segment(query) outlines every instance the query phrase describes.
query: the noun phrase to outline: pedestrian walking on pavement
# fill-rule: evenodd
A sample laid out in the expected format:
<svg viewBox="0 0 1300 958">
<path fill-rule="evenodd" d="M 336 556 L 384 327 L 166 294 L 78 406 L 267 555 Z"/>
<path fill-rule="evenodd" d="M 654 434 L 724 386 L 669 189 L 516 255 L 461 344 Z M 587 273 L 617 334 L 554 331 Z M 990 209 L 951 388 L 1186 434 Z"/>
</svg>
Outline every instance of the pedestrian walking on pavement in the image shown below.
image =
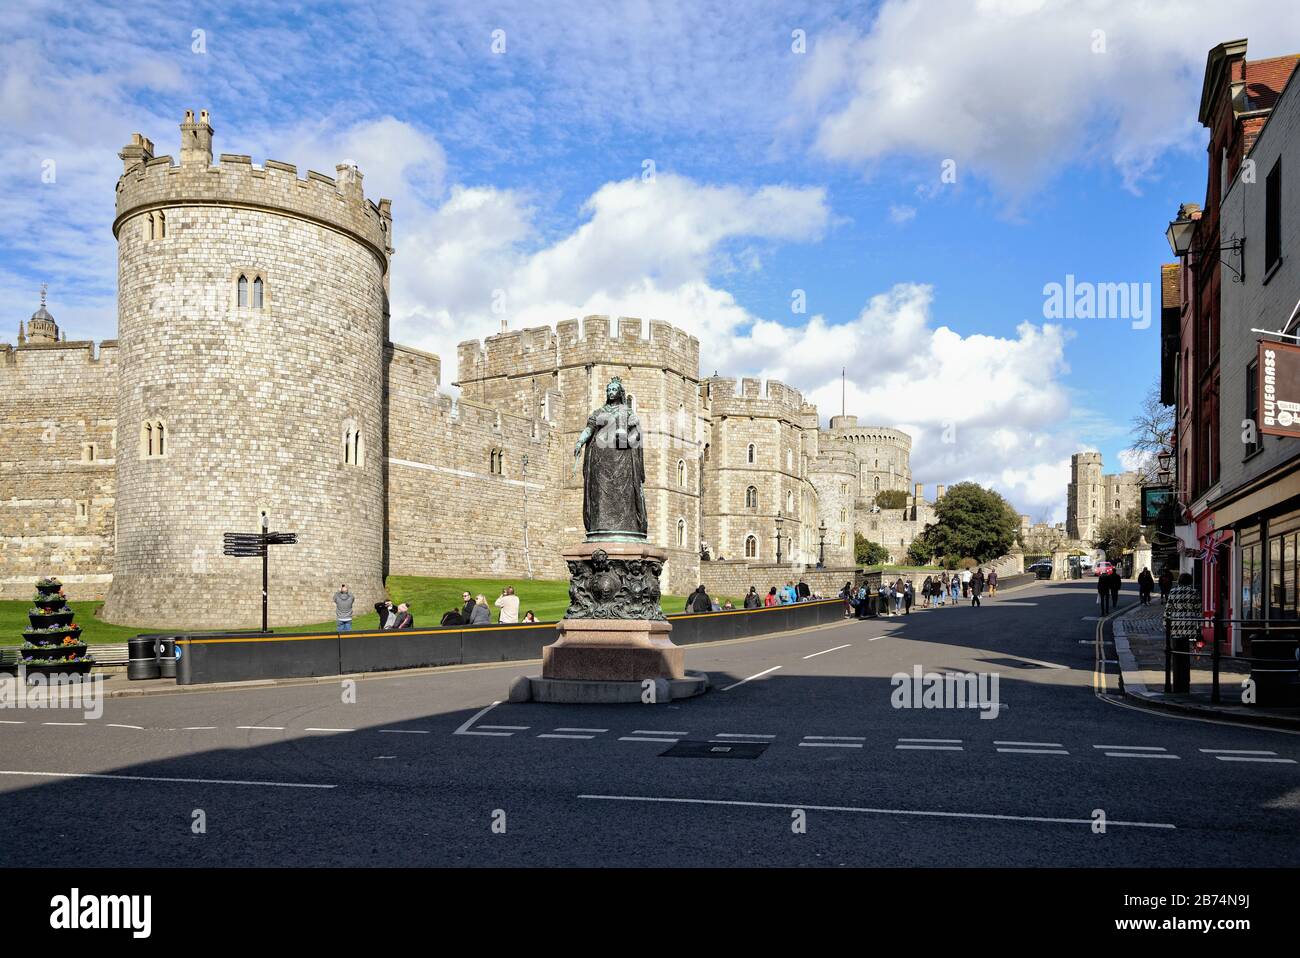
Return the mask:
<svg viewBox="0 0 1300 958">
<path fill-rule="evenodd" d="M 979 607 L 981 603 L 980 597 L 985 585 L 985 577 L 981 568 L 972 576 L 969 585 L 970 589 L 971 607 Z"/>
<path fill-rule="evenodd" d="M 986 581 L 989 597 L 991 598 L 996 596 L 998 577 L 996 570 L 991 569 L 987 576 Z"/>
<path fill-rule="evenodd" d="M 914 592 L 912 583 L 909 579 L 904 585 L 903 590 L 903 602 L 905 614 L 909 614 L 914 601 Z"/>
<path fill-rule="evenodd" d="M 1159 578 L 1159 586 L 1161 594 L 1161 600 L 1162 604 L 1166 604 L 1168 600 L 1173 583 L 1173 576 L 1171 571 L 1166 564 Z"/>
<path fill-rule="evenodd" d="M 1101 616 L 1106 616 L 1110 610 L 1110 587 L 1107 573 L 1097 577 L 1097 583 L 1098 601 L 1100 605 Z"/>
<path fill-rule="evenodd" d="M 1141 605 L 1145 606 L 1150 604 L 1151 597 L 1154 586 L 1154 579 L 1149 570 L 1144 567 L 1138 578 Z"/>
</svg>

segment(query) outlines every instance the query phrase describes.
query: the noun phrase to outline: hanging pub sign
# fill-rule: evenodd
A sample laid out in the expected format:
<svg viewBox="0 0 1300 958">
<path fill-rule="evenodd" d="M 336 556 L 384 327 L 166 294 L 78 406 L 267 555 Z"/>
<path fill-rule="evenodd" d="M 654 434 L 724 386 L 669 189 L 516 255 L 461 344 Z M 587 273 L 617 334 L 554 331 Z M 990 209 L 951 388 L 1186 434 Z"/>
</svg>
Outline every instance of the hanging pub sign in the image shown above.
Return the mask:
<svg viewBox="0 0 1300 958">
<path fill-rule="evenodd" d="M 1259 345 L 1257 394 L 1259 406 L 1259 433 L 1300 438 L 1300 346 L 1260 341 Z"/>
<path fill-rule="evenodd" d="M 1155 525 L 1161 522 L 1163 514 L 1175 504 L 1173 487 L 1168 485 L 1160 486 L 1142 486 L 1141 491 L 1141 524 L 1146 526 Z"/>
</svg>

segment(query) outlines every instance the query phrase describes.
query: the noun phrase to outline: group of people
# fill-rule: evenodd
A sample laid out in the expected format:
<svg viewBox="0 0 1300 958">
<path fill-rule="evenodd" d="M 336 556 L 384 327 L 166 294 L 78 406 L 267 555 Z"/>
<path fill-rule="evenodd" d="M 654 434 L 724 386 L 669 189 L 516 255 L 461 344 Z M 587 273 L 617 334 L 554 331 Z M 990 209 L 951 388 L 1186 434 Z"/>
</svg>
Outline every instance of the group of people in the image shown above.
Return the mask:
<svg viewBox="0 0 1300 958">
<path fill-rule="evenodd" d="M 1098 601 L 1101 607 L 1101 614 L 1105 615 L 1117 608 L 1122 582 L 1122 578 L 1117 566 L 1112 565 L 1110 569 L 1097 577 L 1097 589 L 1099 596 Z"/>
<path fill-rule="evenodd" d="M 919 591 L 920 608 L 935 608 L 945 606 L 950 598 L 955 607 L 961 598 L 969 598 L 972 607 L 979 607 L 985 591 L 991 596 L 996 593 L 997 573 L 992 569 L 986 575 L 981 567 L 974 570 L 966 569 L 957 572 L 926 576 Z M 916 603 L 918 593 L 911 579 L 900 576 L 892 582 L 882 581 L 875 594 L 875 611 L 882 615 L 907 615 Z M 873 595 L 864 583 L 854 590 L 851 582 L 846 582 L 840 593 L 846 603 L 845 616 L 862 619 L 871 613 Z"/>
<path fill-rule="evenodd" d="M 790 580 L 782 587 L 772 586 L 766 595 L 761 595 L 755 586 L 750 586 L 744 597 L 742 607 L 746 610 L 802 602 L 820 598 L 804 580 L 796 582 Z M 706 587 L 701 584 L 686 600 L 684 611 L 688 613 L 697 613 L 733 610 L 736 606 L 728 599 L 721 602 L 708 595 Z"/>
<path fill-rule="evenodd" d="M 473 596 L 466 590 L 462 595 L 462 607 L 445 612 L 441 620 L 441 626 L 476 626 L 492 624 L 491 610 L 484 594 Z M 379 621 L 379 630 L 405 630 L 414 628 L 415 622 L 408 603 L 403 602 L 395 605 L 390 598 L 374 604 Z M 333 597 L 337 632 L 351 632 L 355 597 L 343 583 Z M 492 605 L 499 609 L 498 624 L 516 624 L 520 622 L 519 613 L 520 601 L 513 587 L 506 586 Z M 522 623 L 537 623 L 536 615 L 530 610 L 525 613 Z"/>
</svg>

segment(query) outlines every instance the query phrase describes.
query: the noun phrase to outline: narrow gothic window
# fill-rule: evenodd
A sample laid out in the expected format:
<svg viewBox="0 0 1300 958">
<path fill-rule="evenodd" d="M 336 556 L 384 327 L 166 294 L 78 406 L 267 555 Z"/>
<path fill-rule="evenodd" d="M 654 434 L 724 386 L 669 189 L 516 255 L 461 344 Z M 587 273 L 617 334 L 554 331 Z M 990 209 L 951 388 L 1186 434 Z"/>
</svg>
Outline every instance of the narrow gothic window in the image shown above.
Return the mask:
<svg viewBox="0 0 1300 958">
<path fill-rule="evenodd" d="M 683 548 L 685 546 L 686 536 L 686 525 L 684 519 L 679 519 L 677 523 L 677 544 L 679 548 Z"/>
<path fill-rule="evenodd" d="M 755 448 L 754 444 L 749 444 L 747 448 L 747 462 L 751 464 L 755 463 Z"/>
<path fill-rule="evenodd" d="M 746 537 L 744 551 L 746 558 L 757 558 L 757 540 L 755 536 L 751 535 Z"/>
<path fill-rule="evenodd" d="M 166 221 L 164 212 L 158 211 L 155 215 L 155 239 L 161 239 L 166 237 Z"/>
<path fill-rule="evenodd" d="M 678 483 L 681 488 L 685 488 L 687 483 L 686 466 L 684 460 L 679 460 L 677 467 L 678 477 Z"/>
<path fill-rule="evenodd" d="M 362 434 L 359 428 L 354 435 L 353 456 L 353 465 L 363 465 L 363 454 L 364 450 Z"/>
<path fill-rule="evenodd" d="M 165 454 L 165 449 L 164 445 L 165 439 L 165 426 L 160 420 L 156 425 L 157 455 L 161 457 Z"/>
<path fill-rule="evenodd" d="M 237 305 L 242 308 L 247 307 L 249 303 L 249 284 L 246 276 L 242 275 L 238 278 L 237 287 Z"/>
<path fill-rule="evenodd" d="M 252 306 L 259 309 L 263 307 L 263 293 L 264 287 L 263 280 L 258 276 L 253 283 L 253 297 Z"/>
<path fill-rule="evenodd" d="M 753 485 L 747 488 L 745 496 L 745 504 L 747 508 L 753 509 L 757 509 L 757 489 Z"/>
</svg>

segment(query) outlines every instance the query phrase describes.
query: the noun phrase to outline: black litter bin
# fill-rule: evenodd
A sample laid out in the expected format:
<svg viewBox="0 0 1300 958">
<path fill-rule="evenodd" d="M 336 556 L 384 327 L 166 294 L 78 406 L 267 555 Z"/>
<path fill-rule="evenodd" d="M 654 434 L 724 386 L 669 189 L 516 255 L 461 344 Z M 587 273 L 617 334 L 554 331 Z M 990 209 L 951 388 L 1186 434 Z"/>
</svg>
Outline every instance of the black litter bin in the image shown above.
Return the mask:
<svg viewBox="0 0 1300 958">
<path fill-rule="evenodd" d="M 1263 706 L 1286 706 L 1300 704 L 1300 663 L 1296 659 L 1297 644 L 1294 636 L 1285 636 L 1280 631 L 1261 634 L 1250 642 L 1251 676 L 1255 686 L 1256 704 Z"/>
<path fill-rule="evenodd" d="M 1191 669 L 1190 640 L 1188 636 L 1174 634 L 1171 639 L 1171 647 L 1174 653 L 1171 657 L 1171 683 L 1172 693 L 1190 693 L 1190 675 Z"/>
<path fill-rule="evenodd" d="M 175 636 L 158 637 L 158 658 L 161 678 L 176 678 Z"/>
<path fill-rule="evenodd" d="M 129 680 L 138 680 L 155 679 L 161 676 L 157 652 L 157 637 L 142 637 L 128 639 L 128 665 L 127 676 Z"/>
</svg>

